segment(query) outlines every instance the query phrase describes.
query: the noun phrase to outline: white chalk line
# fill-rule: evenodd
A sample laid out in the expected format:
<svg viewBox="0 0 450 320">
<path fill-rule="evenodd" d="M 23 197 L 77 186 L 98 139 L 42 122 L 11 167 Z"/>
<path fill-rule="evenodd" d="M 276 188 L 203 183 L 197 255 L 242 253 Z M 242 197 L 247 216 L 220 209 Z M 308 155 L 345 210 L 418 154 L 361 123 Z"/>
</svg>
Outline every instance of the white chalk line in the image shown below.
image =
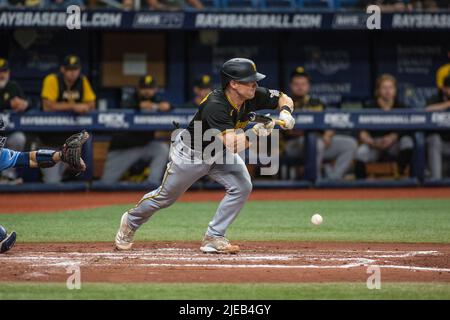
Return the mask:
<svg viewBox="0 0 450 320">
<path fill-rule="evenodd" d="M 260 265 L 262 264 L 254 265 L 250 265 L 246 264 L 242 265 L 235 265 L 231 264 L 227 265 L 221 264 L 185 264 L 181 265 L 167 264 L 140 264 L 136 266 L 149 267 L 176 267 L 215 268 L 256 268 L 279 269 L 347 269 L 359 267 L 367 267 L 371 264 L 365 264 L 353 263 L 355 264 L 337 265 L 268 265 Z M 440 268 L 424 267 L 408 266 L 386 265 L 377 265 L 381 269 L 385 268 L 398 269 L 405 269 L 413 271 L 422 271 L 445 272 L 450 272 L 450 268 Z"/>
<path fill-rule="evenodd" d="M 111 252 L 90 252 L 86 253 L 78 252 L 35 252 L 31 255 L 18 255 L 2 258 L 4 262 L 29 263 L 34 267 L 66 267 L 75 265 L 86 266 L 112 266 L 111 260 L 119 260 L 132 263 L 132 267 L 142 267 L 201 268 L 255 268 L 278 269 L 345 269 L 375 265 L 378 258 L 402 258 L 431 255 L 436 256 L 442 254 L 437 251 L 379 251 L 369 250 L 358 252 L 348 250 L 320 251 L 307 250 L 308 252 L 292 254 L 269 254 L 263 255 L 259 253 L 242 253 L 236 256 L 206 255 L 193 249 L 169 248 L 151 250 L 141 250 L 123 253 Z M 294 262 L 299 259 L 310 261 L 332 262 L 330 261 L 348 262 L 343 264 L 324 265 L 308 264 L 303 265 L 295 264 L 269 264 L 265 263 L 255 264 L 230 264 L 229 262 L 249 261 L 253 262 L 262 261 L 287 261 Z M 402 269 L 416 271 L 450 272 L 450 268 L 426 267 L 398 265 L 387 265 L 379 265 L 380 268 Z M 335 257 L 341 253 L 348 254 L 358 254 L 363 257 Z M 188 261 L 192 263 L 172 263 L 166 261 Z M 142 261 L 155 261 L 162 261 L 158 263 L 142 263 Z M 96 259 L 103 259 L 106 261 L 96 261 Z M 223 261 L 229 263 L 216 263 Z M 214 263 L 203 263 L 209 261 Z"/>
</svg>

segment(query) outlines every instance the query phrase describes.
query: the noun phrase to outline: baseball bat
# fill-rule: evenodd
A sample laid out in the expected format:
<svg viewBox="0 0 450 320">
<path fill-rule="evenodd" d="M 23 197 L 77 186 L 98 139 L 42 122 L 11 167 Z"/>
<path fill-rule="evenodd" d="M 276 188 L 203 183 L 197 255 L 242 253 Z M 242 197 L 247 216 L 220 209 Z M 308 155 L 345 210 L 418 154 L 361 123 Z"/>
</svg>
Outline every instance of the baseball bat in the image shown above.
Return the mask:
<svg viewBox="0 0 450 320">
<path fill-rule="evenodd" d="M 275 124 L 282 126 L 286 125 L 284 124 L 286 123 L 282 120 L 276 119 L 272 119 L 271 117 L 255 113 L 256 112 L 250 112 L 248 115 L 250 121 L 260 123 L 264 123 L 264 124 L 274 120 Z"/>
</svg>

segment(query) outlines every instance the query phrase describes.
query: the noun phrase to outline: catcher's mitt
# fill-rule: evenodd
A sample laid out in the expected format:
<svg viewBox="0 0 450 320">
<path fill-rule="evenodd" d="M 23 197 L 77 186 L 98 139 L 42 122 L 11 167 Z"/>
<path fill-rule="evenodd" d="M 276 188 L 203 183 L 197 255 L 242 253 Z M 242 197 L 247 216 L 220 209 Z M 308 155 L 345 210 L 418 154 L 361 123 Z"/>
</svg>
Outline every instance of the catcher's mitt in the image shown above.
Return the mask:
<svg viewBox="0 0 450 320">
<path fill-rule="evenodd" d="M 82 149 L 83 144 L 89 139 L 89 134 L 84 130 L 81 132 L 73 135 L 68 138 L 65 142 L 62 148 L 61 153 L 61 161 L 67 163 L 71 169 L 79 172 L 86 170 L 86 165 L 81 157 Z"/>
</svg>

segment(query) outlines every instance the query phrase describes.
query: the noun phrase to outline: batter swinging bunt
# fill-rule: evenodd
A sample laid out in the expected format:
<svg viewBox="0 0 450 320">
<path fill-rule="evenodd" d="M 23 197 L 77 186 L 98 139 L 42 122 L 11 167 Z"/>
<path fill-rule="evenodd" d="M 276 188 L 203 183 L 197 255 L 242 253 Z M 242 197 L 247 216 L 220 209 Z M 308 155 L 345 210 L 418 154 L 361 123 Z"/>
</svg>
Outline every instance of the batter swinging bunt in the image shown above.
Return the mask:
<svg viewBox="0 0 450 320">
<path fill-rule="evenodd" d="M 235 130 L 245 128 L 249 121 L 249 114 L 262 109 L 279 109 L 279 123 L 283 130 L 294 128 L 295 121 L 291 114 L 293 110 L 293 102 L 291 98 L 279 91 L 258 87 L 257 82 L 265 78 L 265 75 L 258 73 L 253 61 L 242 58 L 234 58 L 224 63 L 221 69 L 221 80 L 222 88 L 214 90 L 204 100 L 187 128 L 177 135 L 172 142 L 169 162 L 161 186 L 144 196 L 135 207 L 129 210 L 122 215 L 120 226 L 115 239 L 115 247 L 120 250 L 128 250 L 132 249 L 134 232 L 149 219 L 155 212 L 172 204 L 197 180 L 207 175 L 225 187 L 226 193 L 206 231 L 201 245 L 200 250 L 206 253 L 237 253 L 240 248 L 236 245 L 232 245 L 225 237 L 226 230 L 237 216 L 251 193 L 252 187 L 251 179 L 244 162 L 238 153 L 249 146 L 245 133 Z M 187 144 L 183 138 L 184 134 L 194 138 L 195 129 L 201 124 L 202 136 L 207 129 L 216 129 L 220 132 L 217 136 L 226 155 L 233 157 L 233 163 L 225 163 L 206 161 L 202 158 L 203 152 L 210 142 L 205 140 L 199 144 L 193 139 Z M 253 127 L 253 132 L 261 136 L 265 135 L 273 129 L 275 121 L 259 123 Z"/>
</svg>

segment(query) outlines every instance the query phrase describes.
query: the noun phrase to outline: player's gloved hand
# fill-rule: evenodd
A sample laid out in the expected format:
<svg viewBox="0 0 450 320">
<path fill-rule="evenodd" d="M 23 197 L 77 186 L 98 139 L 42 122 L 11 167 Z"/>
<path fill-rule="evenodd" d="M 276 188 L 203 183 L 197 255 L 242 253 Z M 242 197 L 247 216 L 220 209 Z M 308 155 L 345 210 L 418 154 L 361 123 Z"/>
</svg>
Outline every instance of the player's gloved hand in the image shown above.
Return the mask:
<svg viewBox="0 0 450 320">
<path fill-rule="evenodd" d="M 281 128 L 285 130 L 292 130 L 295 124 L 295 120 L 292 116 L 290 112 L 286 110 L 282 110 L 279 115 L 279 120 L 282 120 L 284 123 L 284 125 L 280 125 Z"/>
<path fill-rule="evenodd" d="M 275 124 L 275 121 L 272 120 L 272 121 L 265 123 L 258 123 L 254 125 L 252 129 L 254 133 L 258 136 L 269 136 L 274 128 Z"/>
<path fill-rule="evenodd" d="M 71 169 L 79 172 L 87 170 L 85 163 L 81 157 L 82 149 L 83 144 L 89 139 L 89 135 L 84 129 L 81 133 L 75 134 L 68 138 L 62 148 L 61 153 L 61 160 L 69 165 Z"/>
</svg>

